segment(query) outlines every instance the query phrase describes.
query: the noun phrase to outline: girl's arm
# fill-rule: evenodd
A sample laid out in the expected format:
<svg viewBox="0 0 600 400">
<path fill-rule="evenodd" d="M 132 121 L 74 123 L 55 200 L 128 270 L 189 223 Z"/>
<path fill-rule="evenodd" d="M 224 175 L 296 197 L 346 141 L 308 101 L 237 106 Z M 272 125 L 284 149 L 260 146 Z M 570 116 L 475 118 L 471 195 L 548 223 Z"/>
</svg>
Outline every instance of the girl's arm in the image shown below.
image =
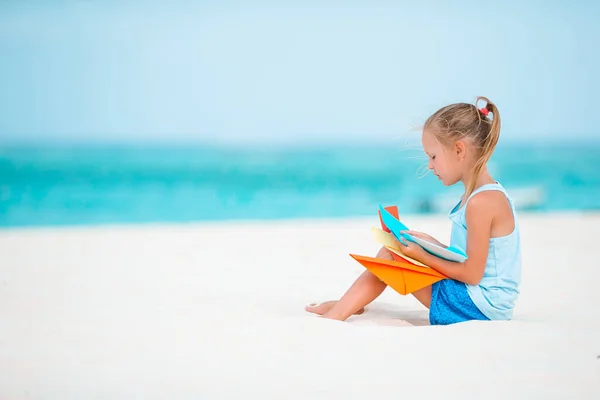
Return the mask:
<svg viewBox="0 0 600 400">
<path fill-rule="evenodd" d="M 483 192 L 476 196 L 472 197 L 467 205 L 466 215 L 467 233 L 467 246 L 466 251 L 468 255 L 468 259 L 461 263 L 453 262 L 442 259 L 427 252 L 420 246 L 414 243 L 409 242 L 405 245 L 401 243 L 403 252 L 407 255 L 418 260 L 452 279 L 460 281 L 467 284 L 474 285 L 478 284 L 481 280 L 483 276 L 487 259 L 491 234 L 491 228 L 494 215 L 492 211 L 496 202 L 493 195 L 489 197 L 490 192 Z"/>
</svg>

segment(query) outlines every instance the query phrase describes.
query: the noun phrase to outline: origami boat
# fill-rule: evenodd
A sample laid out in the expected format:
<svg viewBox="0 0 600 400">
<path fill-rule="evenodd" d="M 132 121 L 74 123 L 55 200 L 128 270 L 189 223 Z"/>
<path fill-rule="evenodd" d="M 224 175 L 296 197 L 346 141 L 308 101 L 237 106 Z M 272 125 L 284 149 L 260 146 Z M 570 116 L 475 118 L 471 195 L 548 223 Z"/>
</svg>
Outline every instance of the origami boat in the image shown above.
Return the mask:
<svg viewBox="0 0 600 400">
<path fill-rule="evenodd" d="M 391 251 L 394 260 L 388 260 L 352 254 L 349 255 L 352 257 L 381 280 L 399 293 L 403 295 L 409 294 L 447 278 L 448 277 L 431 268 L 402 254 L 400 249 L 393 247 L 391 242 L 385 237 L 385 233 L 392 235 L 384 224 L 379 213 L 380 222 L 383 230 L 384 235 L 378 234 L 378 241 Z M 399 220 L 398 211 L 396 206 L 393 206 L 384 208 Z"/>
</svg>

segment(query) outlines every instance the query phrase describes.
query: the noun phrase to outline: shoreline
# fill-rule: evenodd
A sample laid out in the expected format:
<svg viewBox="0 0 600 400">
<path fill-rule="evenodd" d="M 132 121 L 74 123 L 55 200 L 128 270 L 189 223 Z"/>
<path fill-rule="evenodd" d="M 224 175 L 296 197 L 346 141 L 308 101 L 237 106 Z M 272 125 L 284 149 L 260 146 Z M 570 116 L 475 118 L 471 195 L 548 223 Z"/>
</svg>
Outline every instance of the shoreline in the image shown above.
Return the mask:
<svg viewBox="0 0 600 400">
<path fill-rule="evenodd" d="M 358 224 L 372 222 L 379 224 L 376 211 L 374 217 L 366 216 L 314 217 L 315 218 L 303 217 L 260 219 L 253 219 L 249 218 L 237 219 L 178 221 L 119 222 L 112 222 L 85 224 L 14 225 L 0 226 L 0 233 L 14 231 L 83 230 L 129 229 L 150 229 L 184 227 L 194 228 L 240 226 L 248 227 L 266 225 L 272 226 L 296 224 L 302 225 L 311 224 L 318 225 L 341 224 Z M 517 211 L 518 220 L 545 220 L 549 218 L 567 219 L 572 218 L 600 218 L 600 210 L 575 210 L 553 211 Z M 421 221 L 433 221 L 447 219 L 447 214 L 439 213 L 433 213 L 423 214 L 413 213 L 401 215 L 402 220 Z"/>
</svg>

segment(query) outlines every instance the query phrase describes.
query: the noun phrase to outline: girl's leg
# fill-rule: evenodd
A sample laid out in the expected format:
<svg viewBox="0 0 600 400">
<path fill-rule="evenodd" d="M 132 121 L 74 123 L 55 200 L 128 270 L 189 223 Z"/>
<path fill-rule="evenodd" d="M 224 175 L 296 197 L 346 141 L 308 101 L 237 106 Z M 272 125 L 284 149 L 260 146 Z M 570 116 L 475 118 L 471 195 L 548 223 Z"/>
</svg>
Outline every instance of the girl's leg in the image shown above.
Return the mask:
<svg viewBox="0 0 600 400">
<path fill-rule="evenodd" d="M 429 285 L 412 293 L 415 298 L 428 309 L 430 308 L 431 299 L 432 295 L 432 287 L 433 286 Z"/>
<path fill-rule="evenodd" d="M 323 314 L 321 317 L 343 321 L 355 313 L 361 311 L 367 305 L 377 298 L 385 289 L 388 286 L 372 273 L 366 269 L 347 291 L 340 300 L 333 304 L 330 310 Z"/>
<path fill-rule="evenodd" d="M 377 298 L 385 289 L 388 286 L 367 269 L 353 284 L 339 301 L 333 301 L 324 303 L 313 307 L 309 306 L 305 310 L 321 314 L 325 318 L 334 319 L 343 321 L 354 314 L 359 314 L 364 311 L 364 307 Z M 431 286 L 429 286 L 412 293 L 425 307 L 429 308 L 431 299 Z M 388 259 L 393 259 L 391 252 L 384 247 L 382 247 L 375 258 Z"/>
</svg>

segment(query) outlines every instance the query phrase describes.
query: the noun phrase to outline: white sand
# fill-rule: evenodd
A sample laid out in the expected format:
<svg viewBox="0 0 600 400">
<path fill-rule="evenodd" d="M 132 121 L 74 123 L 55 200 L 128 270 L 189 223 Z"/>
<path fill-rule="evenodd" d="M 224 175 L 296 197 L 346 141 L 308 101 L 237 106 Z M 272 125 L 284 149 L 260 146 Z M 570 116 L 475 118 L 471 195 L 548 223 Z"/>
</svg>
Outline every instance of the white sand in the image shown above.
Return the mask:
<svg viewBox="0 0 600 400">
<path fill-rule="evenodd" d="M 600 264 L 593 250 L 600 248 L 600 215 L 565 215 L 522 215 L 524 258 L 522 293 L 512 322 L 473 322 L 441 327 L 427 326 L 427 311 L 410 296 L 400 296 L 389 288 L 366 312 L 343 323 L 320 319 L 302 309 L 307 302 L 339 297 L 364 268 L 347 254 L 373 255 L 378 247 L 371 237 L 370 226 L 378 226 L 378 219 L 200 225 L 0 230 L 0 399 L 288 399 L 368 399 L 387 398 L 534 399 L 600 399 Z M 445 217 L 408 217 L 408 225 L 447 240 L 450 226 Z"/>
</svg>

